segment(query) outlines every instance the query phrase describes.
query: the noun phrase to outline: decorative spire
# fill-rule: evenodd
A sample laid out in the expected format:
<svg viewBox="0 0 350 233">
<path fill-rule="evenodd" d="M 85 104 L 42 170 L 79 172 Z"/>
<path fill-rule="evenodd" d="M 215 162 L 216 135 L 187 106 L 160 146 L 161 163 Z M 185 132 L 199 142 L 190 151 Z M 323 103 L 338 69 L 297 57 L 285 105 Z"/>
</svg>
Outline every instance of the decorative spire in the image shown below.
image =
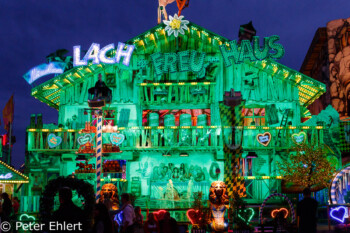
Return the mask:
<svg viewBox="0 0 350 233">
<path fill-rule="evenodd" d="M 247 24 L 240 25 L 239 34 L 238 33 L 239 39 L 239 43 L 243 40 L 247 40 L 252 41 L 253 36 L 257 35 L 256 34 L 256 31 L 252 24 L 252 21 L 251 21 Z"/>
</svg>

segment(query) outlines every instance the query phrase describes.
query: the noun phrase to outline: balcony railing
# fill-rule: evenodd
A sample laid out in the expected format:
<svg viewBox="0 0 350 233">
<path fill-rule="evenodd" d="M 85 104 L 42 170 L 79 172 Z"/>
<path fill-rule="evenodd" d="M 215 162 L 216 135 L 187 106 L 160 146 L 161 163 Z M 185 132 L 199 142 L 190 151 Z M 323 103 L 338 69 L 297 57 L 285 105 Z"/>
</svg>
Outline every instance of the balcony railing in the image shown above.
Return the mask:
<svg viewBox="0 0 350 233">
<path fill-rule="evenodd" d="M 223 141 L 220 128 L 216 127 L 176 127 L 158 127 L 141 127 L 119 128 L 121 134 L 124 134 L 125 138 L 124 142 L 120 146 L 121 151 L 136 151 L 159 150 L 167 151 L 179 149 L 186 150 L 196 150 L 213 151 L 222 149 L 223 145 Z M 79 134 L 79 130 L 63 129 L 47 130 L 49 129 L 28 129 L 28 145 L 27 150 L 32 151 L 75 152 L 79 149 L 78 138 L 86 134 Z M 55 137 L 61 137 L 57 140 L 62 141 L 57 147 L 49 147 L 48 136 L 53 133 Z M 110 133 L 103 133 L 103 144 L 110 143 Z M 96 145 L 94 132 L 93 134 L 92 132 L 93 144 Z"/>
<path fill-rule="evenodd" d="M 180 82 L 178 83 L 143 83 L 139 84 L 140 98 L 139 102 L 146 105 L 169 104 L 182 104 L 186 103 L 197 104 L 203 103 L 208 104 L 214 102 L 215 94 L 215 82 L 196 82 L 188 83 Z"/>
<path fill-rule="evenodd" d="M 234 141 L 237 145 L 243 141 L 243 146 L 244 150 L 279 149 L 288 149 L 296 145 L 292 139 L 292 136 L 297 137 L 305 137 L 304 141 L 314 145 L 323 145 L 327 135 L 324 135 L 324 130 L 322 126 L 311 127 L 307 126 L 299 127 L 236 127 L 238 128 L 215 126 L 179 126 L 165 127 L 161 126 L 155 127 L 137 127 L 119 128 L 121 134 L 124 134 L 125 138 L 124 142 L 120 146 L 121 151 L 136 151 L 159 150 L 167 151 L 174 150 L 193 150 L 216 151 L 222 151 L 224 143 L 232 145 Z M 79 130 L 67 129 L 27 129 L 28 141 L 27 150 L 32 151 L 72 152 L 78 151 L 79 145 L 77 141 L 79 137 L 84 136 L 84 134 L 79 134 Z M 48 141 L 48 136 L 53 133 L 55 137 L 60 137 L 62 142 L 58 146 L 50 148 Z M 267 131 L 270 135 L 270 142 L 264 145 L 258 142 L 258 136 L 265 136 Z M 110 133 L 103 133 L 103 144 L 110 143 Z M 95 146 L 95 134 L 92 134 L 93 142 Z"/>
<path fill-rule="evenodd" d="M 246 198 L 245 196 L 246 201 L 254 203 L 259 203 L 266 199 L 269 195 L 275 192 L 280 193 L 281 191 L 281 181 L 282 177 L 280 176 L 273 177 L 265 176 L 260 177 L 250 176 L 246 176 L 244 180 L 245 184 L 246 192 Z"/>
<path fill-rule="evenodd" d="M 290 148 L 296 146 L 295 140 L 298 140 L 299 145 L 302 142 L 311 144 L 317 146 L 325 144 L 325 138 L 331 137 L 328 135 L 324 135 L 324 126 L 317 126 L 313 127 L 309 126 L 302 126 L 294 127 L 296 126 L 280 127 L 252 126 L 243 127 L 243 131 L 242 133 L 242 126 L 235 129 L 231 127 L 224 127 L 224 142 L 228 144 L 232 144 L 233 140 L 233 135 L 235 135 L 235 139 L 234 139 L 236 143 L 242 143 L 244 149 L 247 150 L 272 149 L 276 149 L 281 150 Z M 235 133 L 231 134 L 234 129 Z M 259 142 L 262 138 L 264 140 Z"/>
</svg>

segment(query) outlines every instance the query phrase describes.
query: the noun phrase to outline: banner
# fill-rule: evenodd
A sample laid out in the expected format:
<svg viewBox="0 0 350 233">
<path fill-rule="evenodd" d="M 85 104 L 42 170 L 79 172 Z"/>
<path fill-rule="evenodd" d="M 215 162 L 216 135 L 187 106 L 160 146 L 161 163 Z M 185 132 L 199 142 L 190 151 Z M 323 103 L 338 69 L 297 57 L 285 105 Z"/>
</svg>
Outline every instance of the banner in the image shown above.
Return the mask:
<svg viewBox="0 0 350 233">
<path fill-rule="evenodd" d="M 23 77 L 29 84 L 31 84 L 40 78 L 47 75 L 52 74 L 59 74 L 63 73 L 65 68 L 66 64 L 65 62 L 52 62 L 48 64 L 46 63 L 39 65 L 31 69 L 25 74 L 24 73 Z"/>
<path fill-rule="evenodd" d="M 13 94 L 5 106 L 3 110 L 3 116 L 4 126 L 7 131 L 9 131 L 9 123 L 11 123 L 13 122 L 14 114 L 14 109 Z"/>
</svg>

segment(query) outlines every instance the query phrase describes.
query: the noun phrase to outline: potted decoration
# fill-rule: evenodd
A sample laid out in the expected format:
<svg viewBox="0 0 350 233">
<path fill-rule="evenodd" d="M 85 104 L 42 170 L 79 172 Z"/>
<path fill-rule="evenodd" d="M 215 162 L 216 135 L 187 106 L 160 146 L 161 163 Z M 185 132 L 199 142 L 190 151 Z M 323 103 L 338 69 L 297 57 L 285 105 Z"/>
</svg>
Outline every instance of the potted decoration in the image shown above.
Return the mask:
<svg viewBox="0 0 350 233">
<path fill-rule="evenodd" d="M 252 208 L 247 208 L 245 202 L 237 192 L 234 192 L 233 195 L 234 198 L 230 201 L 230 204 L 231 208 L 229 209 L 230 213 L 230 216 L 234 217 L 233 218 L 233 233 L 249 233 L 253 232 L 254 228 L 250 222 L 251 220 L 254 216 L 254 209 Z"/>
<path fill-rule="evenodd" d="M 190 221 L 192 225 L 191 233 L 205 233 L 206 231 L 206 227 L 208 223 L 210 214 L 210 212 L 209 208 L 203 205 L 202 200 L 203 193 L 201 192 L 195 192 L 194 194 L 193 192 L 194 199 L 193 203 L 192 208 L 187 211 L 187 216 Z"/>
</svg>

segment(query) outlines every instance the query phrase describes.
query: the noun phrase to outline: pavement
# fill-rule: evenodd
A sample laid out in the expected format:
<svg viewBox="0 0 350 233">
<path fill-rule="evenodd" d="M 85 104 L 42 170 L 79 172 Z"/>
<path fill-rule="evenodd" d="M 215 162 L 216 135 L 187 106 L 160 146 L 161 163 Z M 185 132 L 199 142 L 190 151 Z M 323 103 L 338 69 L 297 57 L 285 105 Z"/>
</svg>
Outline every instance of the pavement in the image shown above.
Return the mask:
<svg viewBox="0 0 350 233">
<path fill-rule="evenodd" d="M 330 226 L 330 230 L 329 227 L 329 226 L 325 224 L 318 224 L 317 228 L 317 232 L 320 233 L 335 233 L 346 232 L 350 233 L 350 225 L 340 224 L 342 225 L 334 226 Z M 345 227 L 346 226 L 348 227 Z"/>
</svg>

